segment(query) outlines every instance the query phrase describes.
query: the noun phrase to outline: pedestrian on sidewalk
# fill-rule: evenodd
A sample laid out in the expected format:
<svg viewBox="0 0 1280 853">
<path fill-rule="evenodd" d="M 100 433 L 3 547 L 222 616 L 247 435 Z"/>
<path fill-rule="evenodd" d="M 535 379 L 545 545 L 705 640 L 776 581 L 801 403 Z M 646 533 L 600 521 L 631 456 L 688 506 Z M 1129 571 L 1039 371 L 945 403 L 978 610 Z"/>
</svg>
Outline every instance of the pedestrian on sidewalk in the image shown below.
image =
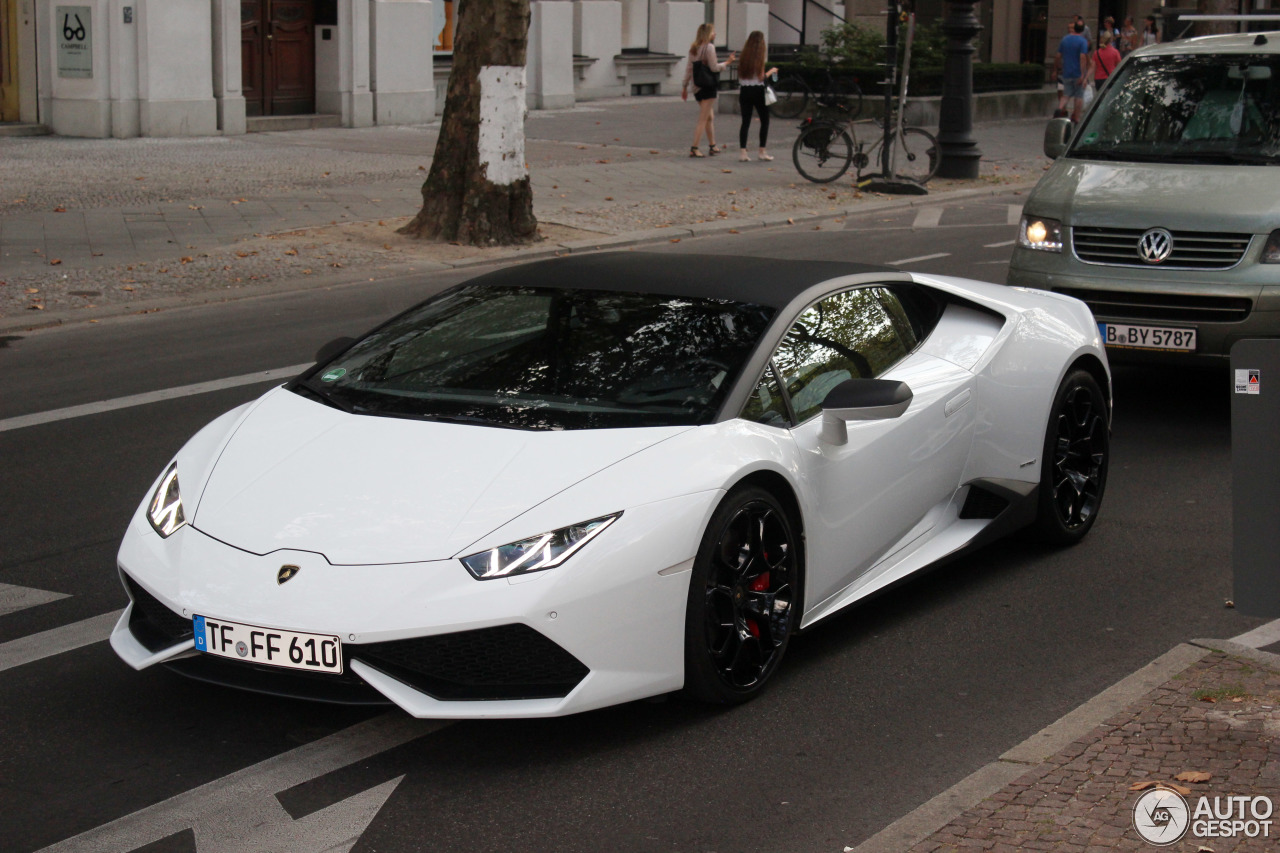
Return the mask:
<svg viewBox="0 0 1280 853">
<path fill-rule="evenodd" d="M 1126 16 L 1121 33 L 1119 48 L 1122 57 L 1126 55 L 1138 46 L 1138 32 L 1134 24 L 1134 19 Z"/>
<path fill-rule="evenodd" d="M 766 90 L 765 79 L 777 74 L 777 67 L 764 69 L 767 53 L 763 31 L 756 30 L 749 35 L 738 61 L 739 102 L 741 114 L 741 123 L 739 135 L 740 149 L 740 161 L 748 161 L 747 144 L 753 110 L 758 113 L 760 122 L 758 159 L 771 162 L 774 158 L 767 153 L 767 141 L 770 119 L 770 110 L 765 98 Z"/>
<path fill-rule="evenodd" d="M 1118 50 L 1113 46 L 1111 33 L 1104 31 L 1099 35 L 1099 46 L 1091 58 L 1091 63 L 1093 70 L 1093 78 L 1097 89 L 1101 88 L 1122 58 Z"/>
<path fill-rule="evenodd" d="M 699 147 L 702 135 L 706 134 L 709 147 L 709 153 L 714 156 L 724 150 L 726 146 L 717 146 L 715 142 L 714 120 L 718 86 L 718 75 L 721 70 L 736 61 L 736 56 L 732 51 L 724 64 L 719 63 L 714 44 L 716 34 L 712 23 L 702 23 L 698 28 L 695 39 L 689 48 L 681 95 L 682 99 L 687 101 L 690 82 L 695 86 L 695 99 L 698 103 L 699 111 L 693 142 L 690 151 L 690 157 L 703 157 Z"/>
<path fill-rule="evenodd" d="M 1083 35 L 1085 25 L 1081 19 L 1077 19 L 1073 25 L 1073 32 L 1062 38 L 1055 60 L 1055 72 L 1060 72 L 1063 80 L 1065 101 L 1069 106 L 1072 122 L 1080 121 L 1085 84 L 1084 67 L 1088 63 L 1089 44 Z"/>
<path fill-rule="evenodd" d="M 1141 46 L 1147 46 L 1159 43 L 1160 39 L 1156 19 L 1154 15 L 1148 15 L 1145 21 L 1143 30 L 1141 36 Z"/>
</svg>

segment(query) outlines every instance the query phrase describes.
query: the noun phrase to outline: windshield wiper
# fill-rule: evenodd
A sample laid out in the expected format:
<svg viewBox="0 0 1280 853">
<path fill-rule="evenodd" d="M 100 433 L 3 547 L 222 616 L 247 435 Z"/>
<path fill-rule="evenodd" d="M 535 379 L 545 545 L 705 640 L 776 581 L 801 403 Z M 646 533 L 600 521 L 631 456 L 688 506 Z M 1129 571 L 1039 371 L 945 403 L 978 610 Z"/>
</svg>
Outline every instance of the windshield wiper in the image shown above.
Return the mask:
<svg viewBox="0 0 1280 853">
<path fill-rule="evenodd" d="M 355 414 L 354 407 L 351 406 L 325 394 L 324 394 L 304 383 L 298 383 L 294 387 L 300 394 L 328 406 L 339 410 L 349 414 Z"/>
</svg>

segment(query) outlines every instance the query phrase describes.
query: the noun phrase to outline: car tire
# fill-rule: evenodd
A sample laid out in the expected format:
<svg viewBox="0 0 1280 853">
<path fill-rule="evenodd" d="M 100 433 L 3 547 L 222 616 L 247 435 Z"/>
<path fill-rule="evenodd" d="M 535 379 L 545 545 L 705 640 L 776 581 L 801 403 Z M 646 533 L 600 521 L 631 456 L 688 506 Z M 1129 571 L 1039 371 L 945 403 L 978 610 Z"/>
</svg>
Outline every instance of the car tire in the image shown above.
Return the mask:
<svg viewBox="0 0 1280 853">
<path fill-rule="evenodd" d="M 801 604 L 801 558 L 797 524 L 771 492 L 753 485 L 732 490 L 719 504 L 704 534 L 693 565 L 686 611 L 685 640 L 685 694 L 697 700 L 717 704 L 735 704 L 747 701 L 760 692 L 779 665 L 791 637 L 798 626 Z"/>
<path fill-rule="evenodd" d="M 1084 538 L 1096 519 L 1104 493 L 1110 456 L 1110 421 L 1106 399 L 1096 379 L 1085 370 L 1074 370 L 1065 377 L 1056 393 L 1047 426 L 1042 455 L 1042 471 L 1039 489 L 1037 518 L 1032 530 L 1038 539 L 1049 544 L 1061 546 L 1076 544 Z"/>
</svg>

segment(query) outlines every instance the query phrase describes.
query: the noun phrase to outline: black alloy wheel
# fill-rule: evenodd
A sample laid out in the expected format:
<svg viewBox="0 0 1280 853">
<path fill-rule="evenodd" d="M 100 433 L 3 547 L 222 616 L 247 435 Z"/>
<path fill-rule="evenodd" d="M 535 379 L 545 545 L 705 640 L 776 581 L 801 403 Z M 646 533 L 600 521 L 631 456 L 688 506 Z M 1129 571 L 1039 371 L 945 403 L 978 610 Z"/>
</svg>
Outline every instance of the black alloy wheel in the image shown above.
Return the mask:
<svg viewBox="0 0 1280 853">
<path fill-rule="evenodd" d="M 1043 453 L 1037 531 L 1045 541 L 1060 545 L 1075 544 L 1083 538 L 1096 520 L 1105 489 L 1109 460 L 1109 421 L 1106 398 L 1094 377 L 1085 371 L 1076 369 L 1065 378 L 1056 395 L 1048 426 Z"/>
<path fill-rule="evenodd" d="M 798 546 L 794 522 L 770 492 L 754 486 L 732 491 L 720 504 L 706 531 L 693 568 L 686 615 L 685 692 L 698 700 L 727 705 L 746 701 L 760 691 L 779 664 L 791 636 L 798 625 L 801 602 Z"/>
</svg>

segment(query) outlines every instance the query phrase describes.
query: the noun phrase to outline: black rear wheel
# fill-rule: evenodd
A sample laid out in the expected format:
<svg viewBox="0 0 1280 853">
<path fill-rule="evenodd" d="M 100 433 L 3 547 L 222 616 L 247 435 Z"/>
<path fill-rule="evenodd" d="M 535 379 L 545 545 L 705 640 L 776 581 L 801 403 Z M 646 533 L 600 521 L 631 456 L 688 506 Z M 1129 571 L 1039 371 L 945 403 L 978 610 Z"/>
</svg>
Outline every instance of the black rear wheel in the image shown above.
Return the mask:
<svg viewBox="0 0 1280 853">
<path fill-rule="evenodd" d="M 745 702 L 759 692 L 779 665 L 789 640 L 798 623 L 801 598 L 798 544 L 793 520 L 771 493 L 758 487 L 744 487 L 728 494 L 713 515 L 694 562 L 687 604 L 685 638 L 685 693 L 698 700 L 720 704 Z"/>
<path fill-rule="evenodd" d="M 1085 370 L 1073 370 L 1063 381 L 1056 395 L 1047 428 L 1043 451 L 1038 514 L 1033 530 L 1043 540 L 1054 545 L 1070 545 L 1081 541 L 1096 520 L 1104 493 L 1109 463 L 1109 420 L 1106 399 L 1096 379 Z"/>
<path fill-rule="evenodd" d="M 838 125 L 826 123 L 811 123 L 803 130 L 793 145 L 793 163 L 801 175 L 812 182 L 827 183 L 838 179 L 846 172 L 853 161 L 855 153 L 854 144 L 848 134 Z"/>
</svg>

